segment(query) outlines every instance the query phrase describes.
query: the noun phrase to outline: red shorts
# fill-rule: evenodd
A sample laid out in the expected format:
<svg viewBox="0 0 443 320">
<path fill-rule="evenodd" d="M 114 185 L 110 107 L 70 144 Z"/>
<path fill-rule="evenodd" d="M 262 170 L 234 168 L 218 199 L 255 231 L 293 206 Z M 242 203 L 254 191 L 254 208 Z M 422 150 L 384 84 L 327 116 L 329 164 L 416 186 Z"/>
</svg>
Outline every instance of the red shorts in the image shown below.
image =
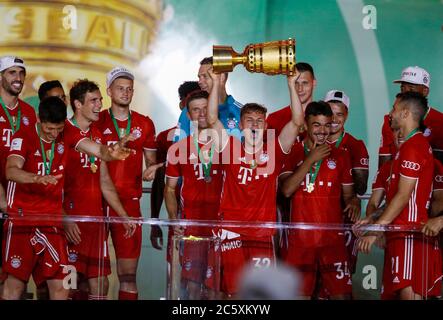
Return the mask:
<svg viewBox="0 0 443 320">
<path fill-rule="evenodd" d="M 116 256 L 117 259 L 137 259 L 140 257 L 142 240 L 142 225 L 137 225 L 135 232 L 133 236 L 129 238 L 124 237 L 126 231 L 122 223 L 111 223 L 109 228 L 111 235 Z M 141 217 L 140 204 L 140 200 L 136 198 L 132 199 L 120 199 L 129 217 Z M 107 205 L 106 208 L 106 215 L 110 217 L 118 217 L 118 215 L 111 207 Z"/>
<path fill-rule="evenodd" d="M 258 238 L 244 236 L 227 230 L 222 229 L 220 238 L 221 240 L 220 248 L 221 252 L 221 290 L 228 294 L 234 294 L 238 291 L 239 277 L 244 268 L 250 265 L 252 265 L 257 268 L 267 268 L 275 266 L 276 259 L 275 256 L 275 250 L 273 240 L 273 236 L 262 237 Z"/>
<path fill-rule="evenodd" d="M 288 264 L 295 267 L 301 276 L 303 283 L 301 289 L 301 295 L 306 296 L 311 296 L 315 290 L 317 272 L 319 272 L 322 279 L 322 285 L 325 289 L 326 294 L 332 296 L 337 295 L 352 294 L 352 285 L 351 274 L 349 268 L 349 262 L 348 255 L 345 245 L 314 247 L 303 247 L 291 245 L 291 237 L 289 237 L 289 249 L 285 259 Z"/>
<path fill-rule="evenodd" d="M 63 268 L 68 265 L 68 255 L 66 238 L 63 230 L 55 227 L 42 227 L 14 226 L 11 221 L 6 221 L 4 225 L 3 250 L 4 254 L 3 259 L 3 273 L 11 275 L 27 283 L 31 274 L 37 286 L 47 280 L 56 279 L 64 279 L 69 272 Z"/>
<path fill-rule="evenodd" d="M 182 266 L 182 276 L 184 279 L 191 280 L 196 282 L 201 283 L 205 282 L 207 271 L 209 266 L 213 266 L 213 264 L 210 260 L 213 256 L 211 252 L 214 248 L 214 243 L 210 237 L 204 237 L 205 240 L 193 240 L 195 241 L 188 240 L 184 242 L 183 256 L 181 260 Z"/>
<path fill-rule="evenodd" d="M 107 239 L 108 237 L 108 233 L 106 227 L 103 223 L 77 223 L 81 233 L 81 241 L 79 245 L 68 244 L 69 254 L 68 258 L 70 263 L 72 263 L 76 268 L 77 272 L 81 273 L 86 279 L 95 278 L 109 275 L 111 272 L 109 252 Z"/>
<path fill-rule="evenodd" d="M 441 295 L 442 259 L 437 238 L 424 238 L 420 235 L 409 234 L 404 236 L 387 237 L 387 241 L 385 251 L 383 279 L 382 299 L 394 299 L 399 290 L 407 287 L 412 286 L 413 292 L 420 295 L 425 299 L 429 297 L 436 297 Z"/>
</svg>

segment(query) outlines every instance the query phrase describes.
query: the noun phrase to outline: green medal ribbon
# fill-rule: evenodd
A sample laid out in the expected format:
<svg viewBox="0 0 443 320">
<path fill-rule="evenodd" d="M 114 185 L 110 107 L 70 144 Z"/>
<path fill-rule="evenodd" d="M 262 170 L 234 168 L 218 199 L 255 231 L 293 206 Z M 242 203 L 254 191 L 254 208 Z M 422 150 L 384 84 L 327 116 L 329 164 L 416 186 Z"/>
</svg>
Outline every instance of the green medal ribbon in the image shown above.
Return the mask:
<svg viewBox="0 0 443 320">
<path fill-rule="evenodd" d="M 198 154 L 200 160 L 203 165 L 203 169 L 205 178 L 205 180 L 208 180 L 210 177 L 210 171 L 212 166 L 213 154 L 215 144 L 213 143 L 212 142 L 211 149 L 209 155 L 209 161 L 208 163 L 204 163 L 204 159 L 196 137 L 197 136 L 193 135 L 193 138 L 196 150 L 197 150 Z"/>
<path fill-rule="evenodd" d="M 314 184 L 316 179 L 321 165 L 323 161 L 323 159 L 320 159 L 322 160 L 318 161 L 315 167 L 315 172 L 312 172 L 312 165 L 309 171 L 309 183 L 312 187 Z M 309 152 L 308 148 L 307 147 L 305 143 L 304 146 L 304 151 L 306 156 Z"/>
<path fill-rule="evenodd" d="M 413 130 L 406 136 L 406 137 L 404 141 L 405 142 L 409 139 L 417 132 L 418 132 L 418 128 L 417 128 Z"/>
<path fill-rule="evenodd" d="M 121 137 L 122 139 L 122 136 L 120 136 L 120 131 L 116 120 L 113 114 L 111 109 L 109 109 L 110 116 L 112 120 L 118 136 L 120 140 Z M 130 133 L 131 123 L 131 114 L 129 111 L 128 116 L 128 120 L 125 132 L 125 135 L 127 135 Z"/>
<path fill-rule="evenodd" d="M 38 128 L 39 138 L 41 149 L 42 153 L 43 161 L 44 166 L 46 175 L 50 175 L 51 171 L 51 169 L 54 157 L 55 142 L 54 140 L 51 144 L 51 149 L 49 159 L 49 164 L 48 166 L 46 155 L 46 153 L 42 139 L 40 136 L 40 128 Z"/>
<path fill-rule="evenodd" d="M 20 127 L 21 117 L 21 110 L 20 108 L 18 109 L 17 120 L 14 124 L 14 122 L 9 112 L 2 99 L 0 97 L 0 103 L 7 117 L 11 127 L 12 131 L 13 134 L 18 131 Z"/>
<path fill-rule="evenodd" d="M 422 120 L 424 121 L 427 117 L 430 111 L 430 107 L 428 107 L 428 109 L 424 116 L 423 116 Z"/>
<path fill-rule="evenodd" d="M 94 166 L 95 160 L 96 158 L 93 156 L 88 156 L 88 159 L 92 166 L 93 164 Z M 75 126 L 76 127 L 82 131 L 74 117 L 73 117 L 70 119 Z M 91 129 L 90 136 L 90 140 L 93 141 L 92 135 L 92 131 Z"/>
<path fill-rule="evenodd" d="M 343 139 L 345 133 L 344 130 L 336 142 L 335 146 L 337 149 L 340 145 Z"/>
</svg>

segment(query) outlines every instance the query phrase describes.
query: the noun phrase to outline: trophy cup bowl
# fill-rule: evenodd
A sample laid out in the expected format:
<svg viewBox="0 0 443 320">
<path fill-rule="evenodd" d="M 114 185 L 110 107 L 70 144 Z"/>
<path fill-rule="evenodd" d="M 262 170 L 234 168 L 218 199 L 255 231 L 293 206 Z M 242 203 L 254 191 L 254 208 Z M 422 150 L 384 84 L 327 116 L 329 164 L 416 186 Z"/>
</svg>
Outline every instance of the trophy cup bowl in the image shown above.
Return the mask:
<svg viewBox="0 0 443 320">
<path fill-rule="evenodd" d="M 261 73 L 272 75 L 282 74 L 291 75 L 295 74 L 295 67 L 296 63 L 295 56 L 295 40 L 291 38 L 287 40 L 275 41 L 248 45 L 241 54 L 235 52 L 231 46 L 221 46 L 217 45 L 213 46 L 213 68 L 214 72 L 219 73 L 232 72 L 236 65 L 241 64 L 250 72 Z"/>
</svg>

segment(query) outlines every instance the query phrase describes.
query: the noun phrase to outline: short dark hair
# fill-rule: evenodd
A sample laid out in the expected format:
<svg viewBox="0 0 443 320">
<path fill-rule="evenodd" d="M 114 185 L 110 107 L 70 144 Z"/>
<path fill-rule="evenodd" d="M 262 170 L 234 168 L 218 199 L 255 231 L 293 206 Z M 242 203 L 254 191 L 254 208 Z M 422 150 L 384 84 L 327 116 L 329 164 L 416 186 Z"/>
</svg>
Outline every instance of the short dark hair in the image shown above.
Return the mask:
<svg viewBox="0 0 443 320">
<path fill-rule="evenodd" d="M 333 113 L 331 108 L 329 104 L 323 101 L 313 101 L 308 104 L 305 111 L 305 120 L 308 120 L 309 116 L 316 116 L 321 115 L 329 117 L 333 117 Z"/>
<path fill-rule="evenodd" d="M 296 67 L 297 71 L 301 73 L 302 72 L 310 72 L 315 80 L 315 76 L 313 68 L 309 63 L 303 62 L 298 62 L 297 64 L 296 62 Z"/>
<path fill-rule="evenodd" d="M 397 95 L 398 103 L 401 103 L 403 107 L 407 108 L 411 113 L 416 121 L 422 122 L 425 115 L 428 110 L 428 102 L 427 98 L 422 95 L 421 93 L 417 92 L 405 92 Z"/>
<path fill-rule="evenodd" d="M 267 110 L 267 108 L 257 103 L 246 103 L 241 109 L 240 118 L 241 118 L 247 113 L 255 112 L 260 113 L 266 116 Z"/>
<path fill-rule="evenodd" d="M 51 96 L 44 99 L 40 102 L 39 107 L 39 111 L 38 115 L 41 122 L 44 123 L 50 123 L 57 124 L 65 121 L 67 116 L 67 106 L 60 98 L 55 96 Z"/>
<path fill-rule="evenodd" d="M 201 90 L 197 81 L 185 81 L 179 86 L 178 91 L 180 101 L 183 101 L 188 95 L 189 94 L 194 91 Z"/>
<path fill-rule="evenodd" d="M 40 100 L 43 100 L 47 95 L 48 91 L 49 91 L 55 88 L 59 88 L 63 89 L 62 85 L 59 80 L 49 80 L 51 81 L 47 81 L 41 84 L 38 90 L 38 95 Z"/>
<path fill-rule="evenodd" d="M 77 100 L 81 102 L 83 104 L 85 101 L 85 97 L 88 92 L 93 92 L 99 90 L 99 88 L 98 84 L 94 82 L 87 79 L 81 79 L 77 81 L 76 81 L 73 86 L 70 90 L 70 101 L 72 109 L 75 111 L 75 106 L 74 101 Z"/>
<path fill-rule="evenodd" d="M 207 57 L 203 58 L 200 62 L 200 65 L 209 64 L 211 64 L 212 66 L 213 62 L 213 57 L 211 56 L 212 57 Z"/>
<path fill-rule="evenodd" d="M 207 99 L 209 98 L 209 94 L 207 92 L 200 89 L 197 90 L 190 93 L 189 93 L 185 100 L 187 106 L 189 111 L 189 105 L 193 100 L 202 99 Z"/>
</svg>

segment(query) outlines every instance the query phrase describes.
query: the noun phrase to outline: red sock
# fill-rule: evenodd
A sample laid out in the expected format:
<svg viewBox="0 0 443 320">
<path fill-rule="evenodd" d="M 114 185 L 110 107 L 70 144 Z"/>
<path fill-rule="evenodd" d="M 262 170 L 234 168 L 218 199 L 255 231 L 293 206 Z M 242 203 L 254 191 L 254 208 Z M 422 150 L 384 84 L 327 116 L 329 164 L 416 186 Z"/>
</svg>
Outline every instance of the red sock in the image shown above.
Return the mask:
<svg viewBox="0 0 443 320">
<path fill-rule="evenodd" d="M 119 294 L 119 300 L 138 300 L 138 292 L 133 292 L 121 291 L 120 289 Z"/>
</svg>

